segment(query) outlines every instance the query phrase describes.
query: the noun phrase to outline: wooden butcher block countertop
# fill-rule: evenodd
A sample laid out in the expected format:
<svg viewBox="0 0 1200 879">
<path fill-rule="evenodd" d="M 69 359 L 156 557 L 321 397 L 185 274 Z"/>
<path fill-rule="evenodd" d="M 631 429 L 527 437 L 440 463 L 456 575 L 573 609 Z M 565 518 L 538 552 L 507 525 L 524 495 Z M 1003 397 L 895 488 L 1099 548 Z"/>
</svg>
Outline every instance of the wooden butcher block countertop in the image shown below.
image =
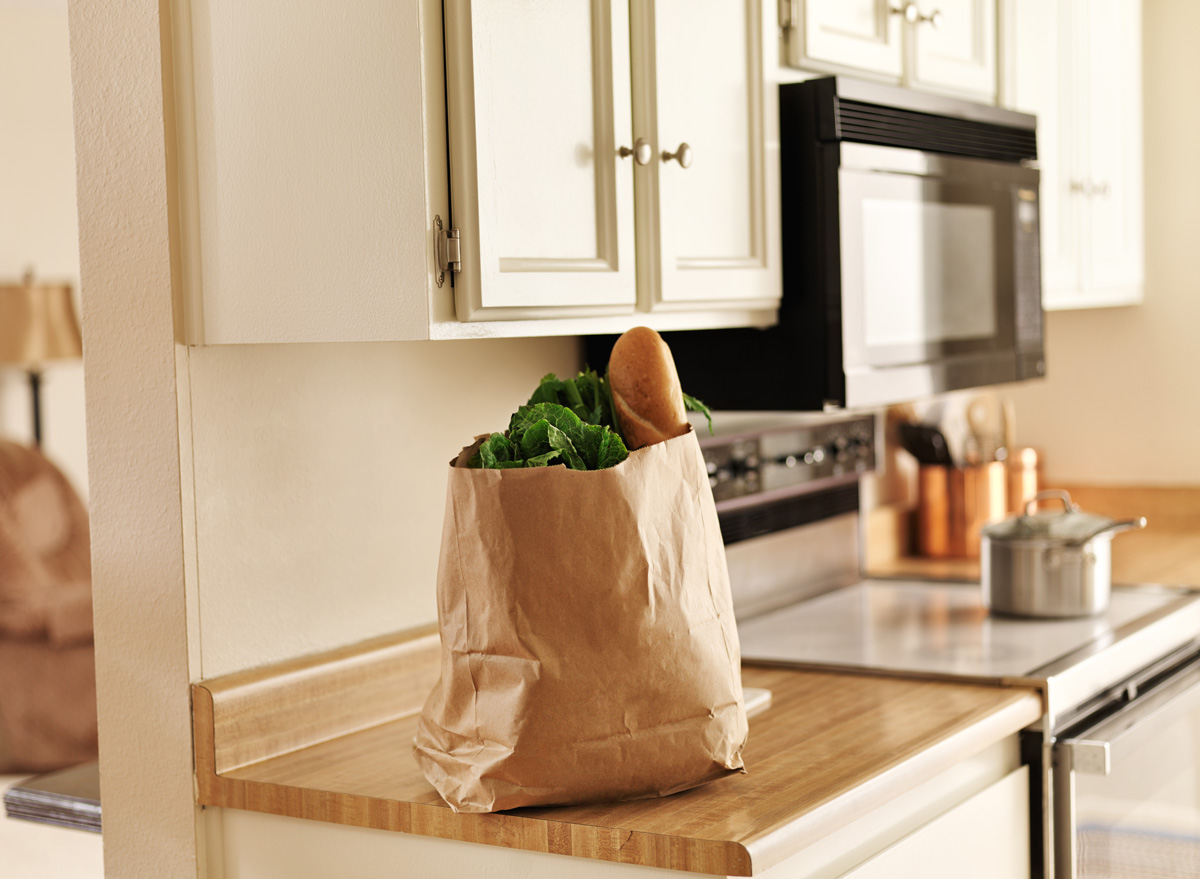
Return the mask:
<svg viewBox="0 0 1200 879">
<path fill-rule="evenodd" d="M 773 704 L 751 719 L 745 774 L 732 774 L 699 788 L 664 798 L 612 804 L 515 810 L 497 814 L 454 814 L 421 775 L 411 751 L 418 712 L 438 673 L 436 632 L 386 637 L 327 654 L 195 684 L 193 694 L 198 800 L 203 804 L 537 851 L 723 875 L 754 875 L 1037 720 L 1041 713 L 1041 698 L 1032 690 L 771 668 L 744 668 L 744 685 L 773 690 Z"/>
</svg>

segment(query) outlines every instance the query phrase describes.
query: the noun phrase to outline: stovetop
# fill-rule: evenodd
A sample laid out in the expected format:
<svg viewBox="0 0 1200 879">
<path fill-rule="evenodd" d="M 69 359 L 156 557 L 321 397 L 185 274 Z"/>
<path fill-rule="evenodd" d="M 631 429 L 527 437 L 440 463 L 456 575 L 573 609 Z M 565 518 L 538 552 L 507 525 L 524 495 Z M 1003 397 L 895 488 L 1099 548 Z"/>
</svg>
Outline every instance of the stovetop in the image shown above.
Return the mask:
<svg viewBox="0 0 1200 879">
<path fill-rule="evenodd" d="M 1152 587 L 1115 587 L 1108 612 L 1095 617 L 1060 620 L 1023 620 L 990 615 L 982 604 L 980 585 L 915 581 L 867 580 L 738 622 L 743 660 L 999 682 L 1027 681 L 1045 690 L 1051 723 L 1090 697 L 1200 637 L 1200 594 Z"/>
</svg>

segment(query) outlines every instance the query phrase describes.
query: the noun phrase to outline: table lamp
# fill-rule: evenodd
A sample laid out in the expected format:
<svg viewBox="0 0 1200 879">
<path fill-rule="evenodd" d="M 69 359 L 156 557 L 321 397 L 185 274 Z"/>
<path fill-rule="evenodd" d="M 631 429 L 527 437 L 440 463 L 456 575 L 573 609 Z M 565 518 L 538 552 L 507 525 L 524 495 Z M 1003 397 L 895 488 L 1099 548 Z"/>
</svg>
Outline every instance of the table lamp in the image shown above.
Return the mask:
<svg viewBox="0 0 1200 879">
<path fill-rule="evenodd" d="M 29 377 L 32 405 L 32 419 L 35 443 L 40 446 L 42 442 L 40 391 L 42 366 L 49 361 L 79 358 L 82 354 L 81 335 L 69 285 L 36 283 L 30 270 L 19 284 L 0 284 L 0 366 L 9 365 L 25 368 Z"/>
</svg>

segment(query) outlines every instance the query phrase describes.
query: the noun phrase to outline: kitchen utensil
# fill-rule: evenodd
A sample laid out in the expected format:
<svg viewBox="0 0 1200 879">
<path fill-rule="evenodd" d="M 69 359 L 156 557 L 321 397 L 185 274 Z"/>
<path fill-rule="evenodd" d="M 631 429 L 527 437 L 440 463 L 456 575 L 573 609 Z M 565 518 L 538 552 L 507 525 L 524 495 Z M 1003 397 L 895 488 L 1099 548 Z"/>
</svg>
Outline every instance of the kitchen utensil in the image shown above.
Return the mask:
<svg viewBox="0 0 1200 879">
<path fill-rule="evenodd" d="M 1019 448 L 1009 445 L 1006 462 L 1009 480 L 1008 493 L 1008 513 L 1016 513 L 1024 510 L 1025 506 L 1039 491 L 1040 473 L 1040 462 L 1038 450 L 1029 447 Z"/>
<path fill-rule="evenodd" d="M 1108 608 L 1111 585 L 1111 540 L 1118 532 L 1146 527 L 1146 518 L 1120 520 L 1081 512 L 1064 490 L 1041 491 L 1026 504 L 1024 514 L 983 527 L 981 573 L 984 605 L 996 613 L 1027 617 L 1076 617 L 1096 614 Z M 1040 500 L 1059 499 L 1065 508 L 1059 513 L 1034 512 Z"/>
<path fill-rule="evenodd" d="M 921 465 L 948 465 L 952 463 L 952 457 L 945 437 L 938 428 L 924 424 L 902 423 L 899 426 L 899 436 L 902 447 L 916 458 Z"/>
<path fill-rule="evenodd" d="M 972 465 L 984 464 L 999 460 L 1004 460 L 1007 454 L 1005 434 L 1005 414 L 998 398 L 993 394 L 980 394 L 972 398 L 967 405 L 966 412 L 969 431 L 965 439 L 964 450 L 964 457 L 967 464 Z"/>
</svg>

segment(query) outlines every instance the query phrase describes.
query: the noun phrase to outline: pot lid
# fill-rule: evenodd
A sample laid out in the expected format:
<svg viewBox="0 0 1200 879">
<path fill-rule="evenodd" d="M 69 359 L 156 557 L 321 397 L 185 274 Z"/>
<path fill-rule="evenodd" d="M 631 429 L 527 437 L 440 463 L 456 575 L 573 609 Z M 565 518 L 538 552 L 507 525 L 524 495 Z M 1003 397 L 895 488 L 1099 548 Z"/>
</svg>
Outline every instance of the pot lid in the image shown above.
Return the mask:
<svg viewBox="0 0 1200 879">
<path fill-rule="evenodd" d="M 1117 522 L 1108 516 L 1081 512 L 1066 491 L 1050 490 L 1039 493 L 1025 505 L 1025 514 L 984 526 L 982 533 L 993 540 L 1044 540 L 1074 542 L 1083 542 Z M 1032 512 L 1040 500 L 1061 499 L 1064 509 L 1057 511 L 1051 510 Z"/>
</svg>

